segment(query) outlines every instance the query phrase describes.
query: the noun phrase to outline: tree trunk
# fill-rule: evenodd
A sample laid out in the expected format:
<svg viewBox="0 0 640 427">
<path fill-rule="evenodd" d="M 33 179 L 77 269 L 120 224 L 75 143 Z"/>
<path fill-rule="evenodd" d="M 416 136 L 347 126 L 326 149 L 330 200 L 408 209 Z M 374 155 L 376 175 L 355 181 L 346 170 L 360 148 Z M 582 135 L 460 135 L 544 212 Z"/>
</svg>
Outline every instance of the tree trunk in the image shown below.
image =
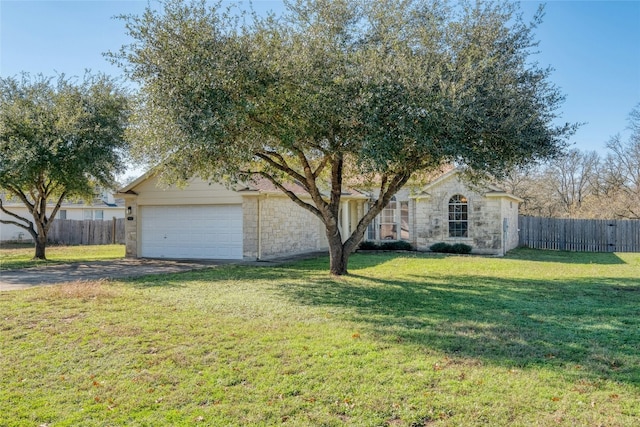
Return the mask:
<svg viewBox="0 0 640 427">
<path fill-rule="evenodd" d="M 332 227 L 328 227 L 327 232 L 330 256 L 330 275 L 339 276 L 348 274 L 347 267 L 348 263 L 349 253 L 345 250 L 340 232 L 337 226 Z"/>
<path fill-rule="evenodd" d="M 45 256 L 46 246 L 46 240 L 47 242 L 46 236 L 42 236 L 42 234 L 39 234 L 35 240 L 35 252 L 34 259 L 45 260 L 46 260 L 46 254 Z"/>
<path fill-rule="evenodd" d="M 342 244 L 336 245 L 330 243 L 330 274 L 335 276 L 339 276 L 348 274 L 347 268 L 349 255 L 343 248 Z"/>
</svg>

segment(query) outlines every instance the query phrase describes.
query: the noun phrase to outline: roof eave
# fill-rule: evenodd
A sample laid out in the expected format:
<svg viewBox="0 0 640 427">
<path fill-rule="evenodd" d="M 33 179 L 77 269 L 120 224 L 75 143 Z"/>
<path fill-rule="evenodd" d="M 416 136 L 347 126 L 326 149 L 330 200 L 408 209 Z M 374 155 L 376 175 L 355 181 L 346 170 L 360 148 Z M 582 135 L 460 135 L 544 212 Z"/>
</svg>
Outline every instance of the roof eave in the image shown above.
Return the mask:
<svg viewBox="0 0 640 427">
<path fill-rule="evenodd" d="M 522 199 L 512 194 L 502 191 L 491 191 L 484 194 L 484 196 L 488 198 L 505 198 L 510 199 L 519 203 L 525 202 L 524 201 L 524 199 Z"/>
</svg>

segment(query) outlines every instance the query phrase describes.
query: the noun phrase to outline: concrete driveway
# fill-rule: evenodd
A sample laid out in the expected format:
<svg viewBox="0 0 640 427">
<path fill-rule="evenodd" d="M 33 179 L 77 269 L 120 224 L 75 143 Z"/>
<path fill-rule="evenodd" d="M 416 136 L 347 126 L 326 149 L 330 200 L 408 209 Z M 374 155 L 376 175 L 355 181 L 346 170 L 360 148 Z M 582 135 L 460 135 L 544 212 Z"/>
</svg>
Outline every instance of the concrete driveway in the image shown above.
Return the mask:
<svg viewBox="0 0 640 427">
<path fill-rule="evenodd" d="M 19 290 L 26 289 L 36 286 L 57 284 L 66 282 L 129 278 L 155 274 L 164 274 L 187 271 L 215 266 L 230 262 L 220 261 L 198 261 L 135 259 L 120 259 L 116 260 L 88 262 L 44 266 L 21 269 L 0 271 L 0 291 Z"/>
</svg>

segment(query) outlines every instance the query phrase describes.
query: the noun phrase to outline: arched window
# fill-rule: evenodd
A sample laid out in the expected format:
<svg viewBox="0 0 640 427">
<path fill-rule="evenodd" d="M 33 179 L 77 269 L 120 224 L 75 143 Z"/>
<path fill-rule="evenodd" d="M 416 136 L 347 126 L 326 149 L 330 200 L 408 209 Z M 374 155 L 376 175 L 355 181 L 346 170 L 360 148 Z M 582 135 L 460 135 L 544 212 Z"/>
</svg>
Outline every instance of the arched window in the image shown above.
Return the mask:
<svg viewBox="0 0 640 427">
<path fill-rule="evenodd" d="M 453 196 L 449 201 L 449 237 L 468 237 L 468 203 L 466 197 L 458 194 Z"/>
</svg>

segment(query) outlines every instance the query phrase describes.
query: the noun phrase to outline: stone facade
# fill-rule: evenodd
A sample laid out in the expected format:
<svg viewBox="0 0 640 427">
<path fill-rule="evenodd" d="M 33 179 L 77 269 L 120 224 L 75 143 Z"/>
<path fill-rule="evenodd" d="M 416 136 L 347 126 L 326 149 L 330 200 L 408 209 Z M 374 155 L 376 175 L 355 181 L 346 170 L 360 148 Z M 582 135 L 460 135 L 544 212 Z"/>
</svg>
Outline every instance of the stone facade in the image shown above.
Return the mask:
<svg viewBox="0 0 640 427">
<path fill-rule="evenodd" d="M 266 259 L 327 249 L 328 246 L 321 222 L 310 212 L 296 205 L 285 196 L 271 195 L 261 196 L 245 197 L 243 203 L 243 251 L 244 259 Z"/>
<path fill-rule="evenodd" d="M 245 229 L 245 256 L 254 254 L 247 253 L 248 247 L 259 246 L 259 251 L 256 258 L 263 259 L 328 249 L 328 245 L 323 224 L 314 214 L 292 202 L 289 198 L 283 195 L 269 195 L 260 197 L 257 201 L 257 207 L 258 213 L 255 217 L 259 218 L 259 237 L 259 245 L 252 244 L 247 240 L 251 239 L 249 231 Z M 248 212 L 245 216 L 245 228 L 250 220 L 252 213 Z"/>
<path fill-rule="evenodd" d="M 518 199 L 499 191 L 482 192 L 471 188 L 457 178 L 457 174 L 451 173 L 427 187 L 423 193 L 412 197 L 413 202 L 411 208 L 413 215 L 411 227 L 414 231 L 411 241 L 418 250 L 428 250 L 431 245 L 441 242 L 452 244 L 463 243 L 472 247 L 472 252 L 482 254 L 496 254 L 501 255 L 517 246 L 518 242 L 517 220 L 518 214 Z M 449 202 L 454 195 L 460 195 L 467 199 L 468 229 L 466 237 L 451 237 L 449 231 Z"/>
<path fill-rule="evenodd" d="M 259 233 L 260 223 L 258 214 L 259 214 L 259 197 L 245 197 L 242 204 L 243 222 L 243 259 L 252 260 L 260 259 L 259 247 L 260 243 Z"/>
<path fill-rule="evenodd" d="M 137 200 L 134 195 L 124 195 L 125 203 L 125 212 L 127 212 L 125 225 L 125 257 L 130 258 L 135 258 L 138 254 L 138 211 Z M 131 207 L 131 214 L 127 211 Z"/>
</svg>

